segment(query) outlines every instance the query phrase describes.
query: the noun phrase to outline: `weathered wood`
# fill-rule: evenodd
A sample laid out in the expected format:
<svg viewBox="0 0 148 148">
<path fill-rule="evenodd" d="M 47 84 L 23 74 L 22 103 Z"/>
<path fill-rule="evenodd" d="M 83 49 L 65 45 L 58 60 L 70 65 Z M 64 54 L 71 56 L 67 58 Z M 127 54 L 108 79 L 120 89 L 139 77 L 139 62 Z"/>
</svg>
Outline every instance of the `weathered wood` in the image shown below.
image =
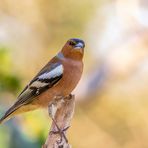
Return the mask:
<svg viewBox="0 0 148 148">
<path fill-rule="evenodd" d="M 64 138 L 64 136 L 65 135 L 66 137 L 66 132 L 67 130 L 64 131 L 64 129 L 66 129 L 70 126 L 70 122 L 73 116 L 75 105 L 75 100 L 74 95 L 71 95 L 63 99 L 62 104 L 59 105 L 61 106 L 57 109 L 54 119 L 55 120 L 57 124 L 61 131 L 62 130 L 64 134 L 64 135 L 63 135 L 62 134 L 62 139 L 59 133 L 58 135 L 57 132 L 56 134 L 57 128 L 54 122 L 52 122 L 51 128 L 48 136 L 45 143 L 42 147 L 43 148 L 71 148 L 71 147 L 67 140 L 66 139 L 68 138 Z"/>
</svg>

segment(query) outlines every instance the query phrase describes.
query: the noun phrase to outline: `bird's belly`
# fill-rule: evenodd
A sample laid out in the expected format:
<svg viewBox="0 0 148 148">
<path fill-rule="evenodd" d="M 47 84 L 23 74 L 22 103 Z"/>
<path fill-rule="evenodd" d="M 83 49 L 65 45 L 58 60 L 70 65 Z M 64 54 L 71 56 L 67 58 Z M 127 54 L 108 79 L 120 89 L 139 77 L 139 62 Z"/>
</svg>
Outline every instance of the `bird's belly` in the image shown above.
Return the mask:
<svg viewBox="0 0 148 148">
<path fill-rule="evenodd" d="M 62 89 L 61 88 L 61 93 L 64 95 L 69 95 L 74 89 L 77 85 L 80 79 L 81 75 L 80 73 L 79 75 L 79 71 L 75 72 L 75 70 L 72 70 L 72 71 L 68 73 L 64 78 L 63 76 L 63 83 L 62 81 L 61 86 L 65 87 Z"/>
</svg>

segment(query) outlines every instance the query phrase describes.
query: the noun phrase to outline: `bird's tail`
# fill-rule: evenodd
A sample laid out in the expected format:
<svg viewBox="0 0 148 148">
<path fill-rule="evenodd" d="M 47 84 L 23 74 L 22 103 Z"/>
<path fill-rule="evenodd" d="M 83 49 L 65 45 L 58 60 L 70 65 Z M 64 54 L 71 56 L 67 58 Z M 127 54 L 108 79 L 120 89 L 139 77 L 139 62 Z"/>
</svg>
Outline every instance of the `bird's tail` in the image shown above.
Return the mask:
<svg viewBox="0 0 148 148">
<path fill-rule="evenodd" d="M 13 115 L 14 113 L 18 108 L 17 108 L 13 106 L 9 108 L 6 112 L 0 119 L 0 124 L 1 124 L 6 121 L 10 119 Z"/>
<path fill-rule="evenodd" d="M 6 121 L 8 120 L 15 115 L 19 115 L 18 114 L 26 112 L 40 108 L 38 107 L 40 106 L 36 106 L 30 105 L 31 106 L 27 105 L 28 106 L 24 105 L 26 106 L 21 105 L 17 105 L 16 103 L 11 107 L 6 111 L 6 112 L 0 119 L 0 124 L 1 124 Z"/>
</svg>

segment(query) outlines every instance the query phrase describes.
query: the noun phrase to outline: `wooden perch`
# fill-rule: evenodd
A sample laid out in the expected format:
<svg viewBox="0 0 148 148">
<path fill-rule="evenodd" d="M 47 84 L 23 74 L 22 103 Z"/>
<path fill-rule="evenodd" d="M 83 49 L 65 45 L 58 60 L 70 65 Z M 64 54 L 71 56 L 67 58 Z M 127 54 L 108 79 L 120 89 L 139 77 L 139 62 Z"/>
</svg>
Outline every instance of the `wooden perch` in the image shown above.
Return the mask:
<svg viewBox="0 0 148 148">
<path fill-rule="evenodd" d="M 74 111 L 75 103 L 74 95 L 70 95 L 70 96 L 64 98 L 61 105 L 58 108 L 55 114 L 54 121 L 56 121 L 56 123 L 60 129 L 63 133 L 62 137 L 59 133 L 55 133 L 57 132 L 57 128 L 54 122 L 52 122 L 51 128 L 48 136 L 45 143 L 42 147 L 43 148 L 69 148 L 71 147 L 68 142 L 67 138 L 63 136 L 66 136 L 66 131 L 70 125 L 70 122 L 73 116 Z"/>
</svg>

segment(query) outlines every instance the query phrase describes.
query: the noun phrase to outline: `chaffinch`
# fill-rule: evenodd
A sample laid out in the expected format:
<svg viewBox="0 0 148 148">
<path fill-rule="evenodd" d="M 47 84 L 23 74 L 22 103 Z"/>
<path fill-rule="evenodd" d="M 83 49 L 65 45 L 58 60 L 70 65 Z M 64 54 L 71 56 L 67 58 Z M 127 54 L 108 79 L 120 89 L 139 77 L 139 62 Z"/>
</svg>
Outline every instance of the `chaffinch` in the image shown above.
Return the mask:
<svg viewBox="0 0 148 148">
<path fill-rule="evenodd" d="M 81 77 L 83 69 L 83 62 L 82 62 L 84 51 L 85 44 L 84 41 L 79 39 L 74 38 L 69 40 L 68 40 L 60 52 L 47 63 L 41 70 L 30 82 L 19 95 L 17 100 L 12 107 L 9 108 L 4 115 L 0 120 L 0 123 L 14 116 L 14 115 L 29 111 L 40 108 L 41 107 L 47 107 L 53 103 L 56 97 L 61 96 L 61 97 L 65 97 L 69 95 L 71 93 L 78 83 Z"/>
</svg>

